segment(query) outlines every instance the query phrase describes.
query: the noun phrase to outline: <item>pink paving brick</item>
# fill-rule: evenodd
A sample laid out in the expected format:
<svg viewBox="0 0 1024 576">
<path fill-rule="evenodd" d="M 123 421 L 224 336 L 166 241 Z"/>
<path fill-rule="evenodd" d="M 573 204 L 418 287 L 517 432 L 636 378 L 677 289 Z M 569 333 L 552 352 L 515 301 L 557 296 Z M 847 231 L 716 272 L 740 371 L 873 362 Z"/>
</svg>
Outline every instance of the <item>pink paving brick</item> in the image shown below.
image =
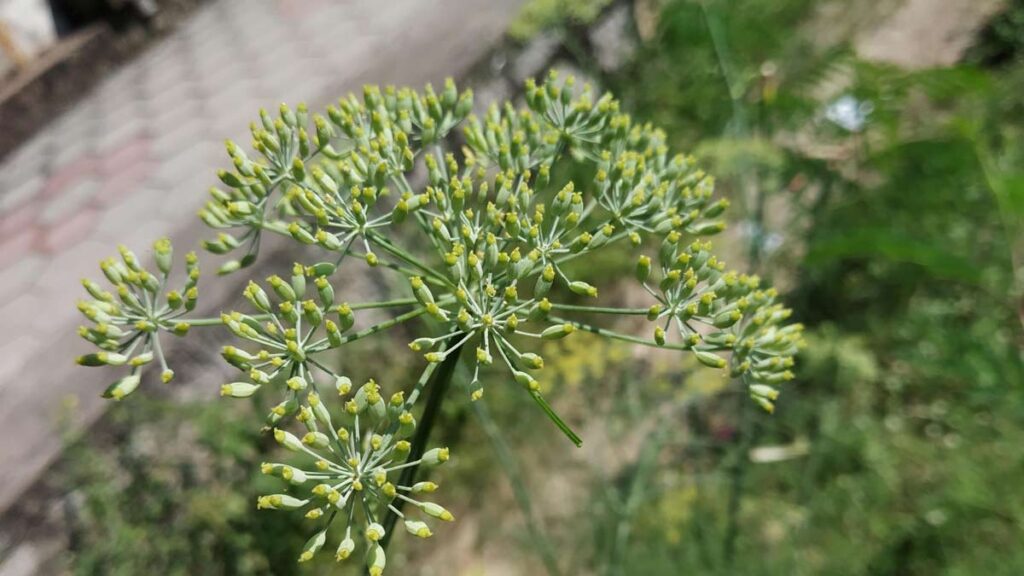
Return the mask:
<svg viewBox="0 0 1024 576">
<path fill-rule="evenodd" d="M 109 153 L 98 157 L 98 170 L 105 177 L 113 176 L 130 169 L 136 165 L 149 159 L 149 153 L 150 143 L 148 138 L 143 136 L 136 136 Z"/>
<path fill-rule="evenodd" d="M 35 282 L 44 262 L 41 256 L 30 255 L 22 257 L 7 267 L 0 269 L 0 302 L 4 302 L 16 296 L 29 290 Z"/>
<path fill-rule="evenodd" d="M 95 159 L 90 155 L 83 155 L 83 156 L 60 168 L 47 180 L 43 187 L 41 195 L 47 197 L 57 194 L 83 177 L 88 176 L 93 174 L 95 170 Z"/>
<path fill-rule="evenodd" d="M 150 177 L 156 168 L 152 162 L 135 162 L 101 181 L 95 200 L 97 206 L 104 207 L 111 206 L 142 186 Z"/>
<path fill-rule="evenodd" d="M 0 240 L 0 269 L 4 269 L 20 259 L 25 257 L 38 251 L 38 231 L 32 226 L 28 226 L 23 232 L 4 239 Z"/>
<path fill-rule="evenodd" d="M 0 306 L 0 316 L 3 320 L 5 329 L 12 335 L 35 335 L 37 325 L 41 322 L 40 317 L 46 310 L 46 303 L 44 299 L 33 291 L 28 291 L 9 299 Z"/>
<path fill-rule="evenodd" d="M 14 211 L 0 217 L 0 242 L 19 234 L 23 233 L 34 224 L 38 216 L 39 207 L 37 202 L 28 202 L 23 204 Z"/>
<path fill-rule="evenodd" d="M 6 360 L 0 364 L 0 383 L 7 381 L 16 376 L 30 355 L 39 345 L 38 340 L 31 336 L 23 335 L 11 341 L 0 345 L 0 356 Z"/>
<path fill-rule="evenodd" d="M 52 224 L 41 230 L 41 250 L 46 253 L 51 254 L 64 250 L 87 237 L 97 224 L 99 212 L 93 207 L 84 207 L 75 212 L 76 213 L 66 220 Z"/>
</svg>

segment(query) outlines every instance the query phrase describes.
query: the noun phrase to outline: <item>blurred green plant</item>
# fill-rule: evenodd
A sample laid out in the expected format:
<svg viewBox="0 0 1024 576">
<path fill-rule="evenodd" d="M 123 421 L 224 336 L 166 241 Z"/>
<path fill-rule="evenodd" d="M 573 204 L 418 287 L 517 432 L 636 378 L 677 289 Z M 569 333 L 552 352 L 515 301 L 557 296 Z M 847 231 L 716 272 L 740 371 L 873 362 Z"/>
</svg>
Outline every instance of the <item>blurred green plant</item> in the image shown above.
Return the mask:
<svg viewBox="0 0 1024 576">
<path fill-rule="evenodd" d="M 58 473 L 58 483 L 71 494 L 66 512 L 69 537 L 68 571 L 77 575 L 194 574 L 295 574 L 294 550 L 303 544 L 299 520 L 275 519 L 253 513 L 252 500 L 273 483 L 264 477 L 250 474 L 261 458 L 261 436 L 249 426 L 250 411 L 228 410 L 217 404 L 182 404 L 167 400 L 141 398 L 133 410 L 115 412 L 97 433 L 71 441 Z"/>
<path fill-rule="evenodd" d="M 646 482 L 647 506 L 636 518 L 626 562 L 637 573 L 848 574 L 1017 574 L 1024 557 L 1010 542 L 1021 538 L 1024 500 L 1009 487 L 1024 471 L 1024 462 L 1011 448 L 1022 440 L 1024 368 L 1021 293 L 1022 196 L 1020 123 L 1022 66 L 1016 56 L 992 70 L 966 66 L 910 72 L 857 60 L 840 42 L 825 50 L 810 44 L 801 26 L 814 25 L 807 2 L 676 2 L 666 8 L 658 35 L 627 70 L 606 79 L 641 117 L 659 121 L 713 169 L 744 220 L 751 265 L 770 261 L 769 269 L 793 288 L 787 298 L 812 330 L 798 379 L 807 388 L 773 420 L 755 419 L 757 445 L 742 453 L 746 466 L 738 535 L 730 536 L 729 451 L 718 451 L 714 429 L 696 427 L 688 448 L 667 446 L 661 458 L 686 453 L 707 472 L 672 477 L 663 469 Z M 1010 28 L 1016 8 L 1013 3 L 995 25 Z"/>
<path fill-rule="evenodd" d="M 547 30 L 567 25 L 578 26 L 589 24 L 595 20 L 612 0 L 529 0 L 521 8 L 516 17 L 509 26 L 508 33 L 511 38 L 521 41 L 525 41 Z"/>
</svg>

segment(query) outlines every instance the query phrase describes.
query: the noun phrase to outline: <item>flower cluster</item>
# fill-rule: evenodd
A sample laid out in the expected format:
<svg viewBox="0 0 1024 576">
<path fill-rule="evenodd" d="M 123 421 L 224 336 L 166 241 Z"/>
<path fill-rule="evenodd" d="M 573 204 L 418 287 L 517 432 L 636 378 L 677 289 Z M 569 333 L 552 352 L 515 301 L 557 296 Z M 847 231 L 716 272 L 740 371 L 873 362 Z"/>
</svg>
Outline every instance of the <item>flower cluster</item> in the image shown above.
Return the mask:
<svg viewBox="0 0 1024 576">
<path fill-rule="evenodd" d="M 574 443 L 582 441 L 541 395 L 544 359 L 533 350 L 537 341 L 566 338 L 579 329 L 634 344 L 677 350 L 744 382 L 753 400 L 770 412 L 801 344 L 801 326 L 787 323 L 789 312 L 757 278 L 727 270 L 712 252 L 708 237 L 723 230 L 727 200 L 714 198 L 714 180 L 684 155 L 670 155 L 665 134 L 650 125 L 636 125 L 609 94 L 595 98 L 591 88 L 553 75 L 543 83 L 527 82 L 524 108 L 492 106 L 481 118 L 471 116 L 472 94 L 447 81 L 441 91 L 366 87 L 361 99 L 347 95 L 322 116 L 282 105 L 276 117 L 264 111 L 252 126 L 252 151 L 227 143 L 234 169 L 222 173 L 199 217 L 218 233 L 203 246 L 215 254 L 237 254 L 219 268 L 221 273 L 235 272 L 255 262 L 265 232 L 324 250 L 327 261 L 309 266 L 296 264 L 287 279 L 272 275 L 263 286 L 251 281 L 243 294 L 256 311 L 225 313 L 219 321 L 245 343 L 224 348 L 223 357 L 249 378 L 222 386 L 222 395 L 246 398 L 265 386 L 283 390 L 284 396 L 267 417 L 266 426 L 284 446 L 314 459 L 313 468 L 268 463 L 264 469 L 303 490 L 302 496 L 280 494 L 261 497 L 260 508 L 303 508 L 311 519 L 341 517 L 347 529 L 337 556 L 346 558 L 354 548 L 353 531 L 367 540 L 369 569 L 376 574 L 384 569 L 383 533 L 408 504 L 435 518 L 451 519 L 443 507 L 414 498 L 434 485 L 389 478 L 398 469 L 407 480 L 418 466 L 447 460 L 448 451 L 409 444 L 416 404 L 432 375 L 464 358 L 472 365 L 471 398 L 482 399 L 491 364 L 500 367 Z M 174 330 L 182 296 L 162 307 L 153 304 L 161 285 L 127 256 L 108 276 L 118 286 L 126 313 L 109 296 L 88 285 L 96 300 L 84 308 L 99 324 L 84 335 L 119 355 L 136 344 L 159 353 L 158 330 Z M 427 333 L 408 344 L 427 361 L 421 378 L 409 392 L 384 400 L 373 381 L 353 392 L 349 378 L 335 372 L 323 354 L 417 318 L 428 318 Z M 599 289 L 577 273 L 586 266 L 597 267 L 612 247 L 636 253 L 636 280 L 650 301 L 640 308 L 599 305 Z M 398 275 L 407 293 L 395 300 L 336 303 L 339 270 L 368 265 Z M 629 334 L 589 323 L 606 315 L 629 315 L 650 322 L 648 336 Z M 317 385 L 327 378 L 346 400 L 334 420 Z M 390 318 L 354 332 L 356 310 L 395 311 Z M 326 526 L 311 538 L 301 559 L 309 559 L 326 541 Z M 406 529 L 420 537 L 431 534 L 423 520 L 406 520 Z M 282 429 L 292 416 L 307 427 L 301 438 Z M 136 359 L 94 355 L 84 363 L 127 363 Z M 165 278 L 169 248 L 156 254 Z M 194 294 L 193 259 L 184 303 Z"/>
<path fill-rule="evenodd" d="M 337 383 L 338 394 L 345 398 L 343 411 L 334 419 L 316 392 L 308 393 L 307 404 L 299 410 L 297 417 L 307 431 L 300 437 L 282 429 L 273 429 L 275 439 L 285 448 L 305 456 L 310 466 L 303 468 L 277 463 L 263 463 L 261 472 L 279 477 L 302 493 L 299 498 L 285 493 L 260 496 L 257 505 L 263 509 L 305 510 L 306 518 L 318 522 L 323 519 L 322 525 L 307 542 L 299 559 L 300 563 L 309 560 L 325 544 L 328 529 L 339 521 L 344 527 L 344 535 L 336 551 L 337 561 L 348 559 L 357 546 L 354 535 L 365 540 L 369 573 L 378 576 L 382 573 L 387 558 L 380 542 L 384 537 L 383 515 L 389 511 L 402 518 L 407 532 L 421 538 L 428 538 L 433 534 L 426 520 L 453 521 L 453 515 L 439 504 L 417 499 L 422 495 L 434 492 L 438 486 L 431 482 L 419 482 L 408 486 L 396 482 L 395 473 L 406 468 L 420 465 L 435 466 L 449 460 L 448 448 L 435 448 L 410 461 L 411 444 L 406 440 L 415 431 L 416 419 L 406 408 L 403 393 L 396 393 L 388 401 L 383 398 L 378 384 L 372 380 L 353 391 L 350 380 L 342 378 Z M 416 507 L 423 519 L 406 517 L 393 503 L 396 499 Z"/>
<path fill-rule="evenodd" d="M 141 266 L 138 257 L 124 246 L 120 247 L 120 261 L 110 258 L 101 262 L 100 267 L 105 277 L 115 287 L 116 297 L 94 281 L 85 279 L 81 282 L 93 301 L 79 301 L 78 308 L 93 325 L 79 327 L 80 336 L 97 346 L 101 351 L 81 356 L 76 361 L 82 366 L 129 366 L 130 373 L 111 384 L 104 393 L 105 397 L 118 400 L 132 393 L 138 387 L 144 367 L 156 359 L 161 367 L 161 379 L 168 383 L 175 374 L 168 366 L 160 342 L 161 331 L 183 337 L 192 324 L 183 316 L 195 308 L 198 294 L 196 285 L 199 275 L 196 255 L 190 252 L 186 257 L 186 279 L 182 289 L 165 291 L 172 264 L 172 244 L 165 238 L 157 241 L 153 247 L 158 274 L 154 274 Z"/>
</svg>

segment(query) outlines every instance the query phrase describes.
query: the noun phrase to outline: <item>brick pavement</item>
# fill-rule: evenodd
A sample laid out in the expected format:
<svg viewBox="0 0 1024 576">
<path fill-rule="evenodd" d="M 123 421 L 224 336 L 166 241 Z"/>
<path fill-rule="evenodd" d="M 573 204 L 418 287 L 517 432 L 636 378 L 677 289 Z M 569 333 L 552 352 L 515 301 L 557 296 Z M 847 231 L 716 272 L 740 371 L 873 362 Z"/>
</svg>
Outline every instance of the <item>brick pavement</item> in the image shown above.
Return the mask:
<svg viewBox="0 0 1024 576">
<path fill-rule="evenodd" d="M 106 79 L 90 94 L 0 164 L 0 360 L 0 464 L 0 513 L 7 508 L 61 450 L 55 423 L 60 406 L 70 397 L 77 399 L 76 426 L 86 426 L 106 408 L 99 395 L 112 372 L 76 368 L 72 359 L 89 348 L 74 334 L 79 321 L 74 302 L 81 296 L 80 277 L 99 277 L 97 262 L 122 241 L 142 253 L 157 236 L 170 235 L 181 248 L 195 244 L 203 231 L 194 214 L 204 200 L 204 190 L 215 182 L 214 170 L 228 164 L 220 143 L 227 137 L 248 142 L 247 126 L 259 107 L 305 100 L 313 110 L 366 82 L 418 85 L 464 72 L 499 39 L 519 0 L 304 0 L 218 0 L 196 12 L 175 32 Z M 213 286 L 200 285 L 208 301 L 219 298 Z"/>
</svg>

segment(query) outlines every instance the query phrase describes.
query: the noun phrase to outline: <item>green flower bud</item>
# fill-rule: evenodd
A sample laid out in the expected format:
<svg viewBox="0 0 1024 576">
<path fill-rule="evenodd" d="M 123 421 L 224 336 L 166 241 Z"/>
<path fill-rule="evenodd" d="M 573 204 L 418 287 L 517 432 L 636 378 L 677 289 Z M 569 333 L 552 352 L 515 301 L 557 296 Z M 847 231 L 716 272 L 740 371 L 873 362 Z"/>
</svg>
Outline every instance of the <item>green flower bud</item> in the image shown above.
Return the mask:
<svg viewBox="0 0 1024 576">
<path fill-rule="evenodd" d="M 221 385 L 220 396 L 228 396 L 236 398 L 244 398 L 252 396 L 255 392 L 259 390 L 261 386 L 257 384 L 253 384 L 245 382 L 234 382 Z"/>
<path fill-rule="evenodd" d="M 263 509 L 280 510 L 285 509 L 290 510 L 300 508 L 308 504 L 309 500 L 301 500 L 286 494 L 273 494 L 259 497 L 257 501 L 257 509 Z"/>
<path fill-rule="evenodd" d="M 382 576 L 386 563 L 386 558 L 384 550 L 380 545 L 375 543 L 371 546 L 367 556 L 367 564 L 369 576 Z"/>
<path fill-rule="evenodd" d="M 320 432 L 309 432 L 304 435 L 301 442 L 306 445 L 317 448 L 327 448 L 330 443 L 328 436 Z"/>
<path fill-rule="evenodd" d="M 429 527 L 425 522 L 407 519 L 404 522 L 405 527 L 408 532 L 413 535 L 422 538 L 428 538 L 433 535 Z"/>
<path fill-rule="evenodd" d="M 273 433 L 276 441 L 284 447 L 292 451 L 298 452 L 303 450 L 303 443 L 295 436 L 289 432 L 279 429 L 274 429 Z"/>
<path fill-rule="evenodd" d="M 352 388 L 352 383 L 350 379 L 346 376 L 337 376 L 335 383 L 335 387 L 339 395 L 343 396 L 349 394 Z"/>
<path fill-rule="evenodd" d="M 752 384 L 749 388 L 751 393 L 755 396 L 764 398 L 768 400 L 773 401 L 777 399 L 779 395 L 779 391 L 770 386 L 761 384 Z"/>
<path fill-rule="evenodd" d="M 423 502 L 419 504 L 420 509 L 425 513 L 431 516 L 447 522 L 450 522 L 454 520 L 454 516 L 447 510 L 438 504 L 429 502 Z"/>
<path fill-rule="evenodd" d="M 431 466 L 438 465 L 445 462 L 449 459 L 449 448 L 435 448 L 423 453 L 422 462 L 425 465 Z"/>
<path fill-rule="evenodd" d="M 418 482 L 412 486 L 412 492 L 417 494 L 424 493 L 431 493 L 437 490 L 437 484 L 427 481 L 423 482 Z"/>
<path fill-rule="evenodd" d="M 345 539 L 342 540 L 337 549 L 335 557 L 338 562 L 343 561 L 350 557 L 355 548 L 355 542 L 347 532 Z"/>
<path fill-rule="evenodd" d="M 542 331 L 541 336 L 543 339 L 552 340 L 561 338 L 567 336 L 575 331 L 575 326 L 569 323 L 551 326 Z"/>
<path fill-rule="evenodd" d="M 713 368 L 723 368 L 726 364 L 726 360 L 723 358 L 711 352 L 699 350 L 694 350 L 697 360 L 704 365 Z"/>
<path fill-rule="evenodd" d="M 644 284 L 649 278 L 651 273 L 651 259 L 645 255 L 641 255 L 638 260 L 635 273 L 637 280 Z"/>
<path fill-rule="evenodd" d="M 116 381 L 105 390 L 102 397 L 116 400 L 120 400 L 127 396 L 136 390 L 140 382 L 140 375 L 136 374 L 131 374 Z"/>
<path fill-rule="evenodd" d="M 326 538 L 326 528 L 313 536 L 308 540 L 304 546 L 303 551 L 300 555 L 298 561 L 300 562 L 306 562 L 312 559 L 314 555 L 318 552 L 325 542 Z"/>
<path fill-rule="evenodd" d="M 383 526 L 376 522 L 372 522 L 367 528 L 365 533 L 367 538 L 370 542 L 376 542 L 382 539 L 385 534 L 385 530 Z"/>
<path fill-rule="evenodd" d="M 537 354 L 531 353 L 525 353 L 521 355 L 520 354 L 520 358 L 527 367 L 533 369 L 539 369 L 543 368 L 544 364 L 543 358 Z"/>
</svg>

